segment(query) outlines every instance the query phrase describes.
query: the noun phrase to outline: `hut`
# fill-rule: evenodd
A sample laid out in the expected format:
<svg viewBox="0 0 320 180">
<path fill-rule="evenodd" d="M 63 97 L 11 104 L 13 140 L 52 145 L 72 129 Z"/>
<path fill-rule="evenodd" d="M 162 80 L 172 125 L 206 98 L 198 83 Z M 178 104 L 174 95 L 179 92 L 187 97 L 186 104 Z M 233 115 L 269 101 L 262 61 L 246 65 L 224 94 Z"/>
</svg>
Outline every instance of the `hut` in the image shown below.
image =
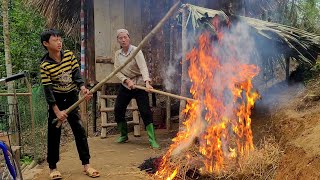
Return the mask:
<svg viewBox="0 0 320 180">
<path fill-rule="evenodd" d="M 64 30 L 68 35 L 81 40 L 83 49 L 83 54 L 81 63 L 84 76 L 88 85 L 93 85 L 100 81 L 113 71 L 113 54 L 119 48 L 115 38 L 115 31 L 119 28 L 125 28 L 129 30 L 132 36 L 132 44 L 136 45 L 143 39 L 165 14 L 175 1 L 168 0 L 164 1 L 152 0 L 83 0 L 79 1 L 75 0 L 71 0 L 67 1 L 61 0 L 52 1 L 48 0 L 28 0 L 30 4 L 36 7 L 47 19 L 47 23 L 48 27 L 55 27 Z M 290 70 L 290 59 L 294 59 L 301 63 L 314 64 L 319 52 L 319 35 L 312 34 L 301 30 L 279 24 L 274 23 L 251 18 L 249 16 L 265 15 L 265 9 L 259 6 L 268 7 L 268 1 L 260 0 L 255 2 L 249 1 L 229 1 L 189 0 L 182 3 L 191 3 L 199 6 L 191 5 L 183 8 L 176 13 L 177 16 L 172 17 L 155 37 L 149 41 L 143 49 L 151 75 L 153 83 L 157 88 L 164 89 L 165 78 L 164 74 L 172 62 L 180 62 L 183 58 L 188 48 L 185 42 L 187 38 L 188 28 L 195 29 L 201 25 L 210 24 L 210 19 L 217 15 L 227 18 L 231 18 L 244 21 L 252 28 L 252 31 L 258 39 L 281 45 L 282 50 L 275 54 L 270 54 L 265 55 L 266 65 L 280 57 L 284 59 L 285 69 L 288 78 Z M 176 88 L 170 91 L 187 96 L 184 79 L 186 75 L 186 68 L 180 65 L 176 67 L 180 73 L 174 77 L 180 79 L 182 74 L 182 84 L 180 80 L 175 83 Z M 107 82 L 111 85 L 119 84 L 118 79 L 114 78 Z M 183 53 L 181 57 L 176 58 L 174 55 Z M 244 16 L 235 16 L 234 12 Z M 100 96 L 100 97 L 111 98 L 111 96 Z M 208 7 L 208 9 L 199 7 L 198 6 Z M 181 12 L 184 12 L 184 16 L 181 16 Z M 103 122 L 101 126 L 107 126 Z M 105 133 L 101 134 L 104 138 Z M 191 17 L 192 21 L 188 21 Z M 102 92 L 106 91 L 102 88 Z"/>
</svg>

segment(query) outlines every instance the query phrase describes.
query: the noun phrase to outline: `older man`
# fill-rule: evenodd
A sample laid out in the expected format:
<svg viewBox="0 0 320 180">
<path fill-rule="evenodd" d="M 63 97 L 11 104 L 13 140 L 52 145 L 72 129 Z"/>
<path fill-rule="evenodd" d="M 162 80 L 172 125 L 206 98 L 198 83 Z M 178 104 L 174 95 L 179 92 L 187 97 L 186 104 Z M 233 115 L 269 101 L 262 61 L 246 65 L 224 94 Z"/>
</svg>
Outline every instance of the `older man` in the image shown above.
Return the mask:
<svg viewBox="0 0 320 180">
<path fill-rule="evenodd" d="M 150 84 L 149 74 L 145 59 L 142 51 L 139 51 L 132 61 L 123 68 L 116 76 L 121 80 L 122 84 L 120 87 L 118 95 L 115 104 L 115 120 L 117 123 L 118 128 L 120 132 L 120 136 L 117 142 L 119 143 L 123 143 L 128 141 L 128 136 L 127 123 L 125 119 L 125 115 L 126 109 L 132 98 L 136 99 L 139 111 L 146 127 L 147 132 L 149 139 L 150 144 L 152 148 L 160 148 L 156 141 L 153 123 L 153 119 L 151 110 L 149 106 L 148 92 L 134 88 L 134 84 L 146 86 L 146 88 L 150 89 L 154 88 Z M 121 49 L 117 50 L 115 54 L 115 58 L 114 67 L 116 68 L 122 65 L 133 51 L 136 47 L 130 44 L 130 37 L 129 32 L 125 29 L 119 29 L 116 34 L 117 36 L 117 41 L 120 45 Z"/>
</svg>

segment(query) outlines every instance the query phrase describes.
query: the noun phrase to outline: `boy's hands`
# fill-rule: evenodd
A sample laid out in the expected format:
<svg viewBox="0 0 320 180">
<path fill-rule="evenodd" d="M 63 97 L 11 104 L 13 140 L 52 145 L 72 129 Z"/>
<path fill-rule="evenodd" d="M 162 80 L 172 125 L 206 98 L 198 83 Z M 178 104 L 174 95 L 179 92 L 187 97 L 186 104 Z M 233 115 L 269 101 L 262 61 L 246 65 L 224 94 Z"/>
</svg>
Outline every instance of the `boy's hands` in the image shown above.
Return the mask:
<svg viewBox="0 0 320 180">
<path fill-rule="evenodd" d="M 91 97 L 93 96 L 90 92 L 85 86 L 81 86 L 80 88 L 81 92 L 81 95 L 85 95 L 85 98 L 87 101 L 90 100 Z"/>
<path fill-rule="evenodd" d="M 53 108 L 53 110 L 58 120 L 63 122 L 67 119 L 68 115 L 67 114 L 64 110 L 62 111 L 60 111 L 57 105 L 54 105 Z"/>
<path fill-rule="evenodd" d="M 59 111 L 55 113 L 57 117 L 58 120 L 64 122 L 67 118 L 68 116 L 64 110 L 63 111 Z"/>
</svg>

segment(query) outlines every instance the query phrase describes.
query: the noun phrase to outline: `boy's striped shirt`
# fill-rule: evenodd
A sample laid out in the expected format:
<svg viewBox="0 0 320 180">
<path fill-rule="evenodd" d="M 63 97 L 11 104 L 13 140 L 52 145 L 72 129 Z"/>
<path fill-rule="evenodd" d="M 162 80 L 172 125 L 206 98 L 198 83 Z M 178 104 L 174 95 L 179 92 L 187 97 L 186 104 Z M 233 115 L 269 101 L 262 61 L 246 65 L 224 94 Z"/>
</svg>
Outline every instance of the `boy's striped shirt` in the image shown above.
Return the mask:
<svg viewBox="0 0 320 180">
<path fill-rule="evenodd" d="M 43 60 L 40 65 L 40 68 L 42 83 L 45 86 L 50 86 L 51 84 L 53 92 L 63 93 L 67 93 L 76 89 L 78 89 L 76 82 L 74 80 L 80 77 L 73 77 L 74 75 L 74 71 L 79 71 L 79 65 L 77 60 L 72 52 L 67 50 L 68 51 L 61 52 L 62 57 L 61 62 L 57 62 L 52 59 L 47 55 L 43 58 Z"/>
</svg>

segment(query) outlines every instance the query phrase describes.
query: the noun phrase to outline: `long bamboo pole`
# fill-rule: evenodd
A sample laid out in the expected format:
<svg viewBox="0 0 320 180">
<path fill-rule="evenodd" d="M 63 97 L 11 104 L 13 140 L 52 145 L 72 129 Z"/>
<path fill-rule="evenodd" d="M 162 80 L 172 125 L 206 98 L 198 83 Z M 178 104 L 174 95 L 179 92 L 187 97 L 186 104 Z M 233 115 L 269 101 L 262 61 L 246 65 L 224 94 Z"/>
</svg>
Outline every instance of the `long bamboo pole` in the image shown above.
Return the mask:
<svg viewBox="0 0 320 180">
<path fill-rule="evenodd" d="M 177 1 L 170 9 L 167 13 L 160 21 L 152 30 L 140 43 L 137 48 L 133 51 L 127 59 L 124 64 L 123 64 L 117 68 L 112 72 L 104 79 L 102 80 L 95 86 L 90 90 L 91 95 L 92 94 L 99 90 L 102 86 L 123 68 L 129 63 L 130 63 L 137 54 L 146 43 L 157 33 L 167 20 L 171 17 L 178 7 L 180 3 L 180 0 L 177 0 Z M 79 106 L 79 104 L 85 100 L 85 96 L 83 96 L 75 103 L 69 107 L 66 111 L 67 115 L 69 113 L 77 107 Z M 58 128 L 61 126 L 62 122 L 60 121 L 59 120 L 56 126 Z M 58 120 L 56 119 L 51 123 L 54 123 Z"/>
<path fill-rule="evenodd" d="M 190 98 L 186 98 L 188 97 L 181 96 L 166 92 L 154 89 L 148 89 L 145 87 L 140 86 L 136 85 L 135 84 L 135 88 L 143 90 L 148 90 L 148 91 L 163 95 L 171 97 L 182 100 L 196 102 L 194 101 L 198 101 L 197 100 Z"/>
</svg>

